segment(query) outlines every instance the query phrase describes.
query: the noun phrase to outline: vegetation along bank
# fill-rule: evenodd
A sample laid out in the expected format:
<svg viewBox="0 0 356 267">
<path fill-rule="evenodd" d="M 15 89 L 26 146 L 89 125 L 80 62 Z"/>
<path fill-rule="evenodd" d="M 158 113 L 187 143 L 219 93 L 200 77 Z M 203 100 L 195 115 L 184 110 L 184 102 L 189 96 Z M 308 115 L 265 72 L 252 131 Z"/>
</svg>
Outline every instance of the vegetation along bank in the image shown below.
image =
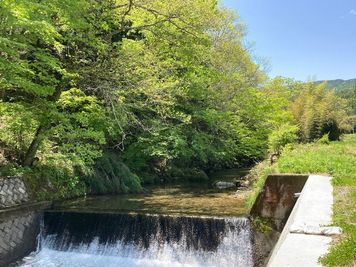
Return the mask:
<svg viewBox="0 0 356 267">
<path fill-rule="evenodd" d="M 220 169 L 251 165 L 265 158 L 275 161 L 279 158 L 277 165 L 260 169 L 266 174 L 274 168 L 282 172 L 324 172 L 333 175 L 335 188 L 335 223 L 342 226 L 345 232 L 341 242 L 337 242 L 323 263 L 330 265 L 352 264 L 355 245 L 355 214 L 350 211 L 355 203 L 355 144 L 354 137 L 348 136 L 341 142 L 337 142 L 342 134 L 353 132 L 355 128 L 355 83 L 321 82 L 300 82 L 280 77 L 270 79 L 261 64 L 256 63 L 245 41 L 246 28 L 237 15 L 214 0 L 161 1 L 33 0 L 2 0 L 0 10 L 0 176 L 22 176 L 36 199 L 59 199 L 91 194 L 142 192 L 145 185 L 176 180 L 200 181 L 208 179 L 207 174 Z M 256 186 L 264 180 L 259 179 Z"/>
<path fill-rule="evenodd" d="M 329 253 L 320 259 L 321 263 L 325 266 L 354 266 L 356 262 L 356 229 L 355 225 L 356 219 L 356 212 L 355 208 L 356 202 L 356 134 L 342 136 L 342 141 L 337 141 L 329 142 L 326 138 L 322 138 L 313 143 L 301 144 L 290 144 L 286 146 L 277 162 L 272 167 L 267 159 L 255 167 L 251 172 L 252 177 L 256 180 L 252 193 L 249 194 L 248 204 L 252 205 L 268 174 L 275 172 L 285 173 L 322 174 L 326 174 L 332 176 L 334 194 L 333 217 L 333 224 L 342 228 L 343 232 L 341 236 L 334 239 Z"/>
<path fill-rule="evenodd" d="M 71 197 L 90 193 L 140 192 L 144 184 L 173 179 L 206 179 L 206 173 L 220 169 L 251 164 L 265 157 L 270 146 L 272 154 L 280 154 L 281 145 L 292 141 L 309 142 L 317 139 L 328 133 L 330 139 L 337 140 L 342 132 L 351 131 L 354 106 L 338 92 L 331 90 L 323 83 L 304 83 L 282 78 L 269 79 L 261 66 L 254 61 L 244 39 L 246 27 L 231 10 L 221 7 L 215 0 L 203 1 L 152 1 L 148 2 L 124 1 L 66 1 L 2 0 L 0 14 L 0 168 L 2 176 L 17 175 L 25 177 L 39 199 Z"/>
</svg>

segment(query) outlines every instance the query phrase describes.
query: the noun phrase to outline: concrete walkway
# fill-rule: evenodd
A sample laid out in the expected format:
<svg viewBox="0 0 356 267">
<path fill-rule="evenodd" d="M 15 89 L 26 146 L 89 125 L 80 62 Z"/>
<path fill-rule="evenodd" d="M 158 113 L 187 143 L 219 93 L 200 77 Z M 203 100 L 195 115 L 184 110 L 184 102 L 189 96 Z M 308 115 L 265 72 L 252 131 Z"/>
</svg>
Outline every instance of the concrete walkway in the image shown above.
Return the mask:
<svg viewBox="0 0 356 267">
<path fill-rule="evenodd" d="M 295 206 L 273 251 L 267 266 L 270 267 L 306 267 L 323 266 L 318 263 L 319 257 L 327 253 L 332 238 L 329 236 L 312 234 L 294 233 L 290 232 L 291 226 L 300 225 L 313 228 L 313 227 L 326 226 L 331 224 L 332 220 L 333 190 L 331 183 L 331 177 L 316 175 L 310 175 Z"/>
</svg>

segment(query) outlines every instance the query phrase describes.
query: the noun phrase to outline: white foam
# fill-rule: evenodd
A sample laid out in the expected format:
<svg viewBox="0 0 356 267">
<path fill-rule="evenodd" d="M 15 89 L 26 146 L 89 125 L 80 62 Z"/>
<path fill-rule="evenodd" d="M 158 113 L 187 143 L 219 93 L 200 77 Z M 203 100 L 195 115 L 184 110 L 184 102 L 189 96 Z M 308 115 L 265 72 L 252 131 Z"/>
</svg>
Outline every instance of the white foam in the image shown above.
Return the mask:
<svg viewBox="0 0 356 267">
<path fill-rule="evenodd" d="M 144 249 L 138 247 L 133 244 L 125 244 L 119 241 L 113 244 L 100 244 L 97 237 L 88 245 L 83 244 L 67 247 L 65 251 L 54 250 L 52 245 L 55 238 L 54 236 L 48 236 L 44 239 L 38 251 L 23 259 L 19 266 L 25 267 L 114 267 L 200 267 L 248 267 L 253 266 L 252 254 L 251 233 L 249 224 L 243 228 L 238 230 L 236 227 L 231 227 L 227 226 L 225 234 L 216 250 L 211 251 L 200 249 L 188 248 L 185 242 L 186 238 L 182 238 L 180 242 L 163 243 L 158 240 L 152 240 L 148 249 Z M 231 219 L 229 223 L 239 223 Z"/>
</svg>

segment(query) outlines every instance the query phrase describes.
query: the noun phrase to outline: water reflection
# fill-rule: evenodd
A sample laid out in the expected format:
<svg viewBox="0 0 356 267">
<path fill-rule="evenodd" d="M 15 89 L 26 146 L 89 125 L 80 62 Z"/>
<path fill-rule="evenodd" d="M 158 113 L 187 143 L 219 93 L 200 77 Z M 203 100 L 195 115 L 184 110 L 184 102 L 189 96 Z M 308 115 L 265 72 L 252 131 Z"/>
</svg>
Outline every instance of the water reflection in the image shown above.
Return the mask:
<svg viewBox="0 0 356 267">
<path fill-rule="evenodd" d="M 214 174 L 209 181 L 197 183 L 176 183 L 147 187 L 147 193 L 143 194 L 135 194 L 89 197 L 58 203 L 53 207 L 58 210 L 63 210 L 97 212 L 127 212 L 176 215 L 225 216 L 236 216 L 246 214 L 247 210 L 245 204 L 245 193 L 235 194 L 236 188 L 224 189 L 219 189 L 214 186 L 215 181 L 231 181 L 238 179 L 246 174 L 248 170 L 239 170 L 231 170 Z"/>
</svg>

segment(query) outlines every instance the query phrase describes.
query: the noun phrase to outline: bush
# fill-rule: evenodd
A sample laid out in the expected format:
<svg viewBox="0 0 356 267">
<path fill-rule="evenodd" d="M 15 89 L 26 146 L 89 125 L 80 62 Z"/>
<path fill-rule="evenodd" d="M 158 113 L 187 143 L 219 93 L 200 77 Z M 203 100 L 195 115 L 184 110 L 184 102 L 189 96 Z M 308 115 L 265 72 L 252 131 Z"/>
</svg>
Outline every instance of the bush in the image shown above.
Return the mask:
<svg viewBox="0 0 356 267">
<path fill-rule="evenodd" d="M 324 134 L 329 133 L 329 140 L 334 141 L 338 140 L 342 132 L 350 132 L 352 129 L 351 121 L 348 119 L 349 105 L 347 100 L 337 96 L 335 91 L 328 90 L 326 82 L 320 84 L 312 82 L 309 83 L 299 84 L 300 88 L 296 90 L 298 93 L 291 105 L 291 109 L 295 120 L 300 127 L 301 138 L 303 142 L 309 142 L 314 141 L 322 137 Z"/>
<path fill-rule="evenodd" d="M 275 154 L 280 155 L 284 147 L 288 144 L 294 143 L 297 139 L 297 135 L 298 127 L 294 125 L 287 124 L 283 124 L 269 135 L 269 145 L 271 153 Z"/>
<path fill-rule="evenodd" d="M 322 144 L 329 144 L 330 142 L 329 138 L 329 134 L 324 134 L 317 142 L 317 143 Z"/>
<path fill-rule="evenodd" d="M 92 174 L 85 177 L 85 181 L 90 193 L 98 194 L 113 193 L 127 193 L 129 192 L 134 193 L 142 191 L 141 181 L 139 177 L 135 174 L 131 172 L 129 168 L 124 164 L 119 156 L 113 152 L 106 152 L 102 157 L 98 159 L 93 169 Z"/>
<path fill-rule="evenodd" d="M 264 185 L 268 175 L 275 171 L 274 170 L 269 164 L 269 160 L 264 160 L 252 168 L 249 173 L 246 177 L 249 181 L 253 182 L 253 187 L 251 191 L 248 195 L 248 197 L 246 201 L 246 206 L 251 209 L 256 200 L 260 192 Z"/>
<path fill-rule="evenodd" d="M 32 196 L 36 200 L 48 200 L 70 198 L 85 195 L 86 193 L 86 187 L 81 177 L 82 177 L 83 169 L 79 172 L 76 167 L 73 166 L 72 161 L 63 155 L 54 153 L 51 157 L 47 157 L 41 164 L 38 163 L 31 167 L 22 167 L 14 163 L 8 164 L 0 168 L 0 176 L 19 176 L 23 178 Z"/>
</svg>

